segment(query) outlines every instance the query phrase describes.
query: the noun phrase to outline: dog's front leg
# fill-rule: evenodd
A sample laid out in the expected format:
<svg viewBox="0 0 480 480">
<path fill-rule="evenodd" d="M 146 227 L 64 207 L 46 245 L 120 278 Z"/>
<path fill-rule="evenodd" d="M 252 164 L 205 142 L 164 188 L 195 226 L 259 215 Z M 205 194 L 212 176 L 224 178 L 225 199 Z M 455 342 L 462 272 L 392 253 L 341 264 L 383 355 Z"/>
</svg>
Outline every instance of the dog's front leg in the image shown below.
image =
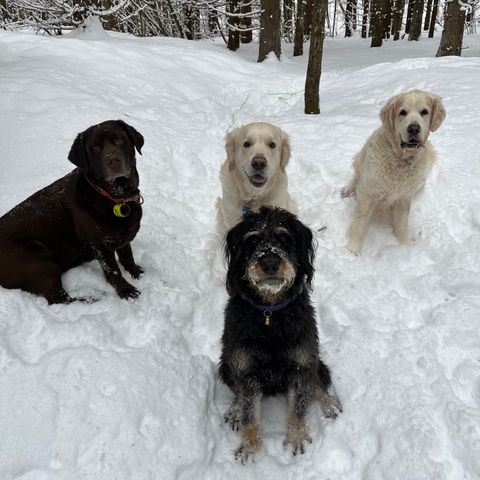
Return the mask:
<svg viewBox="0 0 480 480">
<path fill-rule="evenodd" d="M 93 250 L 96 258 L 99 262 L 104 272 L 106 279 L 114 288 L 119 296 L 124 299 L 131 298 L 137 298 L 140 293 L 137 289 L 127 282 L 123 277 L 116 259 L 114 250 L 111 250 L 104 246 L 96 246 Z"/>
<path fill-rule="evenodd" d="M 235 452 L 235 459 L 240 461 L 244 464 L 258 451 L 261 445 L 261 436 L 259 420 L 260 414 L 260 409 L 262 394 L 260 384 L 255 378 L 252 377 L 244 380 L 240 390 L 240 411 L 241 418 L 240 423 L 241 439 L 241 443 Z"/>
<path fill-rule="evenodd" d="M 142 273 L 144 273 L 143 269 L 135 263 L 132 250 L 130 242 L 126 244 L 126 245 L 118 249 L 117 252 L 120 262 L 123 266 L 130 274 L 135 279 L 139 278 Z"/>
<path fill-rule="evenodd" d="M 312 401 L 315 389 L 314 385 L 309 379 L 309 374 L 298 377 L 288 391 L 288 425 L 287 434 L 284 443 L 285 448 L 290 444 L 292 446 L 293 456 L 299 453 L 303 454 L 305 449 L 305 442 L 311 443 L 312 441 L 306 421 L 306 416 L 307 410 Z"/>
<path fill-rule="evenodd" d="M 374 209 L 372 202 L 368 199 L 358 198 L 357 204 L 355 210 L 353 219 L 348 232 L 348 240 L 347 249 L 351 252 L 356 255 L 360 253 L 362 242 L 372 213 Z"/>
<path fill-rule="evenodd" d="M 399 242 L 404 245 L 408 245 L 410 241 L 408 234 L 408 219 L 411 202 L 411 199 L 403 199 L 398 201 L 393 205 L 392 212 L 392 221 L 393 225 L 394 233 Z"/>
</svg>

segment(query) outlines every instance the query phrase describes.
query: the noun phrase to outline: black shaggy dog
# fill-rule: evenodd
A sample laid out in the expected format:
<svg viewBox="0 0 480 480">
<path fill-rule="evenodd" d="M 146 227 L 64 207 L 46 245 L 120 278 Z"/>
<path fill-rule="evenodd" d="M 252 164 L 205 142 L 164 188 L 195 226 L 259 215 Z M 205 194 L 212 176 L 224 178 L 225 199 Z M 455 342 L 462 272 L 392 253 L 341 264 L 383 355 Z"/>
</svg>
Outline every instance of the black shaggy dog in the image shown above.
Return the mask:
<svg viewBox="0 0 480 480">
<path fill-rule="evenodd" d="M 77 136 L 71 148 L 68 158 L 77 168 L 65 176 L 35 193 L 0 218 L 0 285 L 5 288 L 22 289 L 45 297 L 49 303 L 67 303 L 73 300 L 63 288 L 61 277 L 66 270 L 94 259 L 98 260 L 108 281 L 121 298 L 136 298 L 140 292 L 123 278 L 115 254 L 132 277 L 138 278 L 143 271 L 135 262 L 130 244 L 139 229 L 142 212 L 138 173 L 136 167 L 135 149 L 140 153 L 144 142 L 143 136 L 131 126 L 120 120 L 108 121 L 92 126 Z"/>
<path fill-rule="evenodd" d="M 225 419 L 233 429 L 241 431 L 241 443 L 235 452 L 235 458 L 243 463 L 259 449 L 261 442 L 259 421 L 261 396 L 287 392 L 288 398 L 288 430 L 284 445 L 291 445 L 294 455 L 304 452 L 304 442 L 311 442 L 306 421 L 307 408 L 314 399 L 318 399 L 325 415 L 332 418 L 342 409 L 333 389 L 329 370 L 319 357 L 319 343 L 314 310 L 310 302 L 308 291 L 314 274 L 313 262 L 315 254 L 312 233 L 295 215 L 278 208 L 264 207 L 257 213 L 249 214 L 227 234 L 225 252 L 228 263 L 227 288 L 230 298 L 226 307 L 220 366 L 220 378 L 235 392 L 235 399 Z"/>
</svg>

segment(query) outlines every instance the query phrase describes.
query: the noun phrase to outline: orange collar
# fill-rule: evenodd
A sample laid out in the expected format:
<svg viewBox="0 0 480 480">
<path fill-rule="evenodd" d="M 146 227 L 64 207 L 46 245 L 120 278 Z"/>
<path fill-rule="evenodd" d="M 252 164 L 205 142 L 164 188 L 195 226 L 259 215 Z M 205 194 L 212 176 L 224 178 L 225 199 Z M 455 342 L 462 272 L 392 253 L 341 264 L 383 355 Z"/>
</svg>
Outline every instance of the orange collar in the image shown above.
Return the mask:
<svg viewBox="0 0 480 480">
<path fill-rule="evenodd" d="M 125 198 L 117 198 L 113 197 L 105 190 L 99 187 L 91 181 L 89 177 L 85 174 L 85 178 L 87 181 L 99 194 L 117 204 L 123 204 L 129 202 L 135 202 L 141 205 L 144 201 L 142 195 L 139 193 L 131 197 Z"/>
</svg>

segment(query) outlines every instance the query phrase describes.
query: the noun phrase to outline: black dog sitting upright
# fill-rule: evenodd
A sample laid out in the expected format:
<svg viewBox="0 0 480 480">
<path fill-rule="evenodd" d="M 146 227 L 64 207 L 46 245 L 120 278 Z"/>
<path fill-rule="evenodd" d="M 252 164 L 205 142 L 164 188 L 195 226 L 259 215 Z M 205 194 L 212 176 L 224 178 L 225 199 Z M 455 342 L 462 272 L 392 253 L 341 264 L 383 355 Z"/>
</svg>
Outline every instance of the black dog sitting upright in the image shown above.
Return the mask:
<svg viewBox="0 0 480 480">
<path fill-rule="evenodd" d="M 314 310 L 310 302 L 308 291 L 314 274 L 313 262 L 315 253 L 311 231 L 292 214 L 279 208 L 264 207 L 257 213 L 249 214 L 227 234 L 225 251 L 228 262 L 227 287 L 230 297 L 226 308 L 219 376 L 235 392 L 235 399 L 225 419 L 235 431 L 240 428 L 242 440 L 234 456 L 243 463 L 259 449 L 261 442 L 259 420 L 261 395 L 288 393 L 288 430 L 284 445 L 291 445 L 295 454 L 304 452 L 304 442 L 311 442 L 306 423 L 306 412 L 313 399 L 318 398 L 326 417 L 335 417 L 341 406 L 331 385 L 330 371 L 319 357 L 319 343 Z"/>
<path fill-rule="evenodd" d="M 66 303 L 73 300 L 62 287 L 61 274 L 71 268 L 94 259 L 99 261 L 107 280 L 121 298 L 136 298 L 140 292 L 123 278 L 115 256 L 116 252 L 122 265 L 136 279 L 144 271 L 135 264 L 130 244 L 139 229 L 142 212 L 138 173 L 136 168 L 135 149 L 140 153 L 144 142 L 143 135 L 122 120 L 105 122 L 92 126 L 77 136 L 71 148 L 68 159 L 78 167 L 70 173 L 34 194 L 0 218 L 0 285 L 6 288 L 19 288 L 45 297 L 49 303 Z"/>
</svg>

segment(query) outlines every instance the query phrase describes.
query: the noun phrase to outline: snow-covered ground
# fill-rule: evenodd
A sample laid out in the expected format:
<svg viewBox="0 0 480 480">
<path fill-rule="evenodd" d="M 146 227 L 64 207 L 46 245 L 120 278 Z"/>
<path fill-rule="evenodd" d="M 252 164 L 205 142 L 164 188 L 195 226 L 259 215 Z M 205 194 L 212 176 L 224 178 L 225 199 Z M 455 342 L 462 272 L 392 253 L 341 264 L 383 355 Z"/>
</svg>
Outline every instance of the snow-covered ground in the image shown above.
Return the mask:
<svg viewBox="0 0 480 480">
<path fill-rule="evenodd" d="M 146 39 L 98 33 L 54 38 L 0 31 L 0 215 L 33 192 L 72 170 L 66 155 L 77 132 L 105 119 L 125 119 L 146 137 L 144 152 L 138 163 L 145 204 L 142 227 L 132 246 L 136 257 L 147 273 L 134 284 L 143 292 L 137 301 L 121 301 L 104 279 L 95 261 L 66 273 L 64 280 L 68 292 L 102 297 L 97 303 L 48 306 L 45 300 L 23 292 L 0 289 L 0 480 L 292 479 L 313 480 L 471 480 L 480 478 L 480 151 L 480 36 L 466 36 L 464 58 L 434 58 L 439 39 L 391 43 L 373 50 L 365 40 L 327 39 L 321 90 L 321 116 L 303 115 L 305 58 L 292 58 L 289 45 L 281 62 L 272 59 L 256 64 L 256 45 L 232 53 L 223 44 L 162 38 Z M 335 421 L 325 420 L 316 404 L 308 414 L 314 440 L 304 455 L 295 457 L 281 446 L 286 430 L 286 400 L 271 397 L 263 403 L 264 445 L 255 463 L 243 466 L 234 461 L 232 452 L 240 437 L 225 426 L 222 418 L 232 395 L 218 380 L 217 367 L 226 295 L 215 233 L 215 198 L 220 192 L 217 172 L 224 158 L 223 137 L 231 127 L 261 119 L 280 126 L 290 134 L 294 154 L 288 169 L 291 193 L 298 203 L 301 218 L 317 232 L 318 250 L 314 296 L 324 358 L 330 367 L 345 410 Z M 355 203 L 340 199 L 339 190 L 351 177 L 351 158 L 379 122 L 378 111 L 388 97 L 411 88 L 425 89 L 443 96 L 448 120 L 431 138 L 438 151 L 439 161 L 413 206 L 410 229 L 416 241 L 411 247 L 399 246 L 387 225 L 375 224 L 367 234 L 363 255 L 357 259 L 345 250 L 345 233 Z"/>
</svg>

